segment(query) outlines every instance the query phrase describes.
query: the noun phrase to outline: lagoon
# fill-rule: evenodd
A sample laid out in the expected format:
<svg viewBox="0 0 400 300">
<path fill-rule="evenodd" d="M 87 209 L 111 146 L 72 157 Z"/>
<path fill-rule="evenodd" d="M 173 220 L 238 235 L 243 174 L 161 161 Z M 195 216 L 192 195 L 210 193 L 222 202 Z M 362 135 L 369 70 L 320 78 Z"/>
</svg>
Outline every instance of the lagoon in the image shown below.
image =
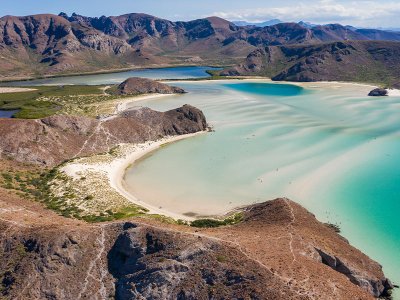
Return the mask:
<svg viewBox="0 0 400 300">
<path fill-rule="evenodd" d="M 383 265 L 385 273 L 395 283 L 400 284 L 400 262 L 398 255 L 400 248 L 400 158 L 400 97 L 375 98 L 366 96 L 372 87 L 367 86 L 337 83 L 309 83 L 300 85 L 276 83 L 265 80 L 227 81 L 170 82 L 187 90 L 188 94 L 147 100 L 130 104 L 131 107 L 145 106 L 164 111 L 187 103 L 202 109 L 215 131 L 166 146 L 142 159 L 126 172 L 125 182 L 132 194 L 144 201 L 167 210 L 181 214 L 194 213 L 201 215 L 224 213 L 235 207 L 280 197 L 288 197 L 304 206 L 321 221 L 339 225 L 343 235 L 355 246 Z M 207 68 L 199 67 L 141 70 L 108 74 L 76 76 L 12 83 L 13 87 L 45 84 L 105 84 L 118 83 L 131 76 L 165 79 L 205 77 Z M 400 298 L 396 290 L 395 299 Z"/>
<path fill-rule="evenodd" d="M 217 69 L 219 68 L 207 67 L 196 67 L 175 67 L 159 69 L 140 69 L 120 72 L 101 74 L 71 76 L 57 77 L 23 81 L 5 82 L 0 84 L 0 86 L 29 86 L 52 85 L 95 85 L 118 84 L 130 77 L 140 77 L 154 79 L 191 79 L 211 76 L 205 71 Z"/>
<path fill-rule="evenodd" d="M 400 248 L 400 164 L 398 156 L 400 152 L 400 122 L 398 115 L 400 108 L 400 97 L 375 98 L 366 96 L 371 88 L 367 86 L 335 83 L 313 83 L 297 85 L 248 80 L 244 81 L 173 82 L 186 90 L 188 94 L 132 103 L 132 107 L 145 106 L 164 111 L 187 103 L 202 109 L 215 131 L 169 145 L 147 156 L 128 170 L 124 181 L 133 195 L 152 205 L 176 213 L 202 216 L 224 213 L 236 207 L 279 197 L 287 197 L 299 203 L 315 214 L 320 221 L 338 224 L 343 234 L 354 245 L 382 264 L 387 276 L 396 283 L 400 283 L 400 262 L 398 255 Z"/>
</svg>

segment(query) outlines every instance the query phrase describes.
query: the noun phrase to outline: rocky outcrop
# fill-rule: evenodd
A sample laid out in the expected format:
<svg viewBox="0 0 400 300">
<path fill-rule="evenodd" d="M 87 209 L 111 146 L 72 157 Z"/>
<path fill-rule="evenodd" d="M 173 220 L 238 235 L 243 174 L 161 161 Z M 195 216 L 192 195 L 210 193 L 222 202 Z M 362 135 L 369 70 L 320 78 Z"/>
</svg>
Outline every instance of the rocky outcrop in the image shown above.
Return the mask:
<svg viewBox="0 0 400 300">
<path fill-rule="evenodd" d="M 286 287 L 281 280 L 268 271 L 260 270 L 255 262 L 250 261 L 237 250 L 216 241 L 194 235 L 181 235 L 157 229 L 151 229 L 131 223 L 125 231 L 119 235 L 108 254 L 108 264 L 110 273 L 116 278 L 115 299 L 194 299 L 205 298 L 232 299 L 245 298 L 251 295 L 260 299 L 285 299 L 285 297 L 296 297 L 292 290 Z"/>
<path fill-rule="evenodd" d="M 377 88 L 375 89 L 374 89 L 370 92 L 369 92 L 368 96 L 388 96 L 388 91 L 385 89 L 381 88 Z"/>
<path fill-rule="evenodd" d="M 171 94 L 175 94 L 173 93 L 179 94 L 186 93 L 183 89 L 174 86 L 170 86 L 166 84 L 149 79 L 143 78 L 133 77 L 127 79 L 115 88 L 114 92 L 118 94 L 125 95 L 150 94 L 148 93 Z"/>
<path fill-rule="evenodd" d="M 348 241 L 336 233 L 334 229 L 316 220 L 315 216 L 296 203 L 284 198 L 250 206 L 244 209 L 244 215 L 243 222 L 230 228 L 208 230 L 208 234 L 241 245 L 248 255 L 268 266 L 281 276 L 286 278 L 290 278 L 291 286 L 318 299 L 368 299 L 387 296 L 391 286 L 389 282 L 382 272 L 382 267 L 360 251 L 351 246 Z M 335 263 L 326 256 L 322 258 L 321 253 L 329 253 L 329 257 L 335 258 Z M 364 290 L 366 294 L 359 294 L 356 289 Z M 320 282 L 318 278 L 322 279 L 324 283 Z M 339 287 L 336 290 L 333 286 Z M 331 267 L 327 262 L 331 262 Z"/>
<path fill-rule="evenodd" d="M 244 221 L 234 226 L 196 230 L 192 227 L 162 223 L 149 219 L 133 219 L 128 221 L 99 224 L 88 224 L 63 218 L 37 209 L 38 204 L 30 204 L 27 200 L 16 202 L 11 195 L 6 201 L 0 187 L 0 227 L 3 234 L 0 239 L 0 295 L 5 299 L 14 299 L 18 296 L 24 299 L 78 299 L 83 298 L 114 299 L 247 299 L 372 299 L 381 295 L 391 287 L 378 264 L 350 245 L 330 228 L 319 222 L 303 208 L 287 199 L 279 199 L 244 208 Z"/>
<path fill-rule="evenodd" d="M 156 140 L 164 136 L 181 135 L 206 130 L 207 126 L 206 120 L 202 112 L 196 108 L 185 104 L 183 107 L 165 112 L 159 112 L 146 108 L 122 112 L 121 114 L 100 120 L 83 117 L 57 115 L 38 120 L 6 119 L 0 120 L 0 133 L 2 137 L 0 141 L 0 153 L 2 157 L 8 157 L 20 162 L 31 163 L 47 166 L 54 166 L 64 161 L 79 156 L 83 156 L 107 151 L 121 143 L 139 143 L 151 140 Z"/>
<path fill-rule="evenodd" d="M 343 274 L 353 283 L 361 287 L 371 293 L 374 297 L 378 298 L 389 297 L 391 291 L 394 287 L 390 280 L 385 278 L 372 278 L 368 276 L 360 270 L 354 269 L 351 262 L 347 262 L 335 256 L 325 252 L 319 249 L 315 249 L 319 254 L 321 258 L 321 262 L 336 271 Z"/>
</svg>

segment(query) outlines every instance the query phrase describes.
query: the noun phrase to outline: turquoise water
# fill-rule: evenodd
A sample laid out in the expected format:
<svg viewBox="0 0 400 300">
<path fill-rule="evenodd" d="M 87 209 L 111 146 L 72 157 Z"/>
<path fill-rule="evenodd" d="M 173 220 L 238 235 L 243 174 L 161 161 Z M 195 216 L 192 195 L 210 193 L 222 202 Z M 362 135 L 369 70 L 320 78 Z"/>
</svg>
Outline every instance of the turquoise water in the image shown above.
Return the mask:
<svg viewBox="0 0 400 300">
<path fill-rule="evenodd" d="M 159 69 L 147 69 L 135 70 L 113 73 L 89 75 L 60 77 L 25 81 L 21 81 L 2 83 L 3 86 L 24 86 L 47 85 L 72 85 L 88 84 L 92 85 L 111 84 L 116 84 L 121 82 L 130 77 L 140 77 L 154 79 L 185 79 L 206 77 L 210 76 L 205 72 L 208 70 L 217 69 L 210 67 L 195 67 L 179 67 Z"/>
<path fill-rule="evenodd" d="M 201 108 L 216 131 L 168 145 L 151 154 L 127 171 L 125 179 L 132 193 L 150 204 L 178 213 L 196 213 L 200 215 L 225 212 L 238 206 L 285 196 L 297 201 L 316 215 L 318 219 L 338 224 L 342 230 L 342 234 L 371 257 L 383 264 L 386 275 L 396 283 L 400 283 L 400 262 L 398 255 L 400 248 L 400 165 L 398 155 L 400 151 L 400 98 L 393 97 L 379 98 L 366 97 L 370 87 L 337 84 L 333 85 L 309 84 L 304 88 L 294 85 L 237 81 L 176 83 L 190 93 L 131 104 L 134 106 L 147 106 L 160 110 L 166 110 L 188 103 Z"/>
<path fill-rule="evenodd" d="M 400 165 L 399 161 L 400 143 L 400 97 L 375 98 L 365 97 L 371 88 L 338 84 L 334 85 L 308 84 L 306 89 L 290 84 L 271 84 L 243 81 L 224 81 L 220 82 L 173 82 L 191 93 L 135 103 L 131 106 L 147 106 L 160 110 L 167 110 L 188 103 L 201 108 L 215 131 L 167 146 L 153 153 L 129 170 L 125 178 L 133 194 L 154 205 L 179 213 L 194 212 L 200 214 L 221 213 L 238 206 L 285 196 L 298 202 L 315 214 L 319 220 L 340 224 L 343 234 L 354 245 L 382 264 L 386 275 L 396 283 L 400 283 L 400 262 L 398 253 L 400 249 Z M 120 73 L 58 78 L 15 83 L 11 85 L 70 84 L 107 84 L 118 83 L 131 76 L 165 79 L 205 77 L 205 68 L 191 67 L 153 70 L 140 70 Z"/>
</svg>

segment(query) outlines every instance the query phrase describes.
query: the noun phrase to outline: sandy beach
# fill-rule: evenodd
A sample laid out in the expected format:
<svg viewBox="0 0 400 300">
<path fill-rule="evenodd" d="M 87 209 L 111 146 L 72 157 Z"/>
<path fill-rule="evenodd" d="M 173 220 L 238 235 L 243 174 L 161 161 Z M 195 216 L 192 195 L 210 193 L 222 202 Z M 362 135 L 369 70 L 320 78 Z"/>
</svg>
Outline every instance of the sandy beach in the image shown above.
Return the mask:
<svg viewBox="0 0 400 300">
<path fill-rule="evenodd" d="M 283 81 L 274 81 L 270 78 L 254 76 L 249 76 L 247 77 L 241 77 L 231 78 L 212 80 L 218 82 L 227 82 L 238 81 L 260 83 L 283 84 L 288 84 L 300 86 L 304 88 L 313 88 L 317 87 L 324 88 L 339 88 L 342 86 L 354 87 L 358 88 L 363 87 L 368 88 L 372 90 L 379 87 L 373 84 L 353 82 L 337 81 L 327 81 L 305 82 Z M 388 93 L 387 97 L 388 96 L 393 97 L 400 97 L 400 89 L 387 89 Z M 185 80 L 185 82 L 189 82 L 192 84 L 198 83 L 201 84 L 205 82 L 201 80 Z M 172 84 L 177 81 L 172 82 L 167 80 L 163 82 Z"/>
<path fill-rule="evenodd" d="M 161 98 L 171 96 L 175 96 L 178 94 L 150 94 L 148 95 L 138 96 L 126 98 L 116 99 L 117 104 L 114 113 L 116 114 L 128 109 L 128 104 L 145 100 Z"/>
<path fill-rule="evenodd" d="M 37 89 L 26 88 L 12 87 L 0 87 L 0 94 L 3 93 L 11 93 L 26 92 L 33 91 Z"/>
<path fill-rule="evenodd" d="M 183 215 L 173 213 L 150 205 L 137 198 L 125 189 L 124 176 L 126 169 L 136 161 L 142 157 L 166 144 L 171 143 L 205 133 L 206 132 L 198 132 L 198 133 L 166 137 L 156 141 L 150 141 L 145 143 L 133 145 L 129 144 L 120 145 L 122 150 L 122 154 L 110 159 L 102 161 L 96 161 L 90 162 L 85 158 L 79 159 L 70 163 L 63 167 L 60 170 L 73 179 L 77 180 L 89 170 L 91 174 L 98 173 L 106 176 L 110 187 L 116 191 L 130 202 L 147 209 L 149 214 L 158 214 L 177 219 L 187 220 L 188 221 L 193 220 L 193 218 Z"/>
</svg>

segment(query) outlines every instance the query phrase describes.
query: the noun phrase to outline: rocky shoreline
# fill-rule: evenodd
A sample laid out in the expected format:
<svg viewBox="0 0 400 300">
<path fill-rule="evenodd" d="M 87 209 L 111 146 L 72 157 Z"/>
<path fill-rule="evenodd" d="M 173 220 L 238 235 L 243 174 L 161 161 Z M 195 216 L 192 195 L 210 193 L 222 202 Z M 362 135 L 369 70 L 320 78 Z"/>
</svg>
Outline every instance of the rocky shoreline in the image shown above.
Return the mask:
<svg viewBox="0 0 400 300">
<path fill-rule="evenodd" d="M 0 295 L 6 299 L 24 298 L 29 299 L 113 298 L 120 299 L 145 298 L 157 299 L 226 298 L 287 299 L 369 299 L 389 297 L 393 286 L 385 276 L 380 265 L 352 246 L 332 228 L 320 222 L 304 208 L 288 199 L 283 198 L 245 207 L 241 210 L 242 218 L 238 224 L 213 228 L 196 228 L 168 219 L 141 216 L 129 217 L 125 220 L 92 224 L 59 216 L 40 205 L 22 197 L 20 193 L 9 189 L 2 185 L 0 190 Z M 55 116 L 38 120 L 0 120 L 0 134 L 4 137 L 0 143 L 2 169 L 12 168 L 17 170 L 27 168 L 27 162 L 43 169 L 56 166 L 66 160 L 106 152 L 123 143 L 137 144 L 143 142 L 158 146 L 163 143 L 151 144 L 160 137 L 173 136 L 178 139 L 207 129 L 207 123 L 202 111 L 188 105 L 162 113 L 146 108 L 124 111 L 104 119 L 66 116 Z M 125 161 L 116 169 L 119 173 L 126 165 Z M 104 164 L 101 168 L 109 169 L 110 165 Z M 80 181 L 86 174 L 78 174 Z M 120 173 L 114 179 L 120 182 Z M 84 201 L 91 202 L 87 196 Z"/>
<path fill-rule="evenodd" d="M 63 115 L 56 115 L 38 120 L 14 119 L 6 119 L 0 120 L 0 133 L 2 137 L 0 144 L 0 156 L 12 158 L 20 162 L 37 164 L 49 167 L 55 166 L 69 159 L 108 151 L 117 145 L 123 143 L 139 143 L 160 138 L 160 137 L 193 133 L 207 129 L 206 119 L 201 111 L 189 105 L 185 105 L 180 108 L 162 113 L 146 108 L 124 111 L 114 116 L 102 120 L 83 117 Z"/>
<path fill-rule="evenodd" d="M 0 239 L 0 270 L 8 270 L 1 274 L 1 294 L 6 300 L 21 297 L 28 299 L 42 299 L 50 296 L 55 299 L 64 299 L 89 297 L 127 299 L 142 297 L 155 299 L 176 298 L 207 298 L 211 296 L 217 298 L 299 299 L 370 299 L 386 296 L 390 286 L 382 271 L 381 266 L 351 246 L 332 229 L 319 222 L 302 207 L 287 199 L 279 199 L 247 207 L 243 210 L 244 217 L 242 222 L 236 225 L 211 229 L 198 229 L 187 226 L 165 223 L 150 219 L 134 218 L 128 221 L 97 224 L 88 224 L 51 215 L 40 217 L 41 209 L 30 204 L 21 207 L 21 201 L 12 196 L 7 200 L 0 199 L 0 228 L 8 234 Z M 335 260 L 338 267 L 333 268 L 331 257 Z M 21 217 L 29 212 L 28 217 Z"/>
</svg>

